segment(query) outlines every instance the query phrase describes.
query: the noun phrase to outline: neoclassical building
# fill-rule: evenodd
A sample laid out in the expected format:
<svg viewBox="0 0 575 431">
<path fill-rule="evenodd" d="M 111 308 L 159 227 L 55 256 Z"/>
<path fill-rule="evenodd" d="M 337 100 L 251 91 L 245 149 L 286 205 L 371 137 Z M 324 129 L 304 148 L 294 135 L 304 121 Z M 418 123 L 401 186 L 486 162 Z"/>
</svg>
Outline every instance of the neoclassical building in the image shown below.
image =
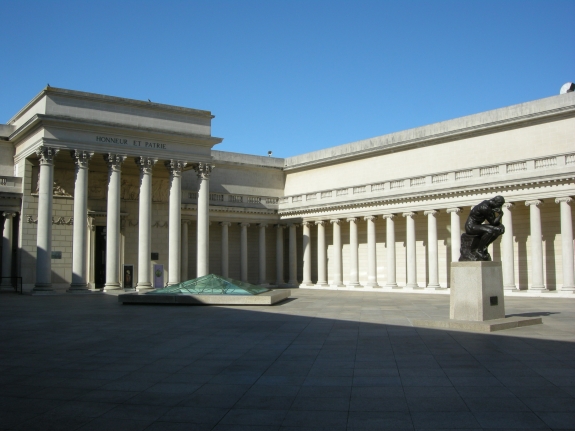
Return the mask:
<svg viewBox="0 0 575 431">
<path fill-rule="evenodd" d="M 572 199 L 575 194 L 575 96 L 573 92 L 283 159 L 218 151 L 213 149 L 223 139 L 211 136 L 212 113 L 206 111 L 48 87 L 0 127 L 0 209 L 3 234 L 1 275 L 3 289 L 11 289 L 12 277 L 22 277 L 24 290 L 34 293 L 112 291 L 131 287 L 142 291 L 212 273 L 264 285 L 379 291 L 447 292 L 450 263 L 458 260 L 461 229 L 471 207 L 484 199 L 504 195 L 506 234 L 490 247 L 493 259 L 502 261 L 505 290 L 510 294 L 529 293 L 540 296 L 575 296 Z"/>
</svg>

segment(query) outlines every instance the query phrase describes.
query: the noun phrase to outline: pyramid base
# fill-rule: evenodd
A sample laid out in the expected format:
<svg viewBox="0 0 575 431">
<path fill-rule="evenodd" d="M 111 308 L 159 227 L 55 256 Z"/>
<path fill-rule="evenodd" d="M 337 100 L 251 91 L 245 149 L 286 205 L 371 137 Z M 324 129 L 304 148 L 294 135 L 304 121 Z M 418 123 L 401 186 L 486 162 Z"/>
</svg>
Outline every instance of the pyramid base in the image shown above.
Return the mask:
<svg viewBox="0 0 575 431">
<path fill-rule="evenodd" d="M 284 289 L 280 290 L 273 290 L 255 295 L 202 295 L 180 294 L 148 295 L 135 293 L 125 294 L 118 295 L 118 301 L 123 304 L 173 304 L 196 305 L 272 305 L 287 299 L 291 294 L 290 290 Z"/>
</svg>

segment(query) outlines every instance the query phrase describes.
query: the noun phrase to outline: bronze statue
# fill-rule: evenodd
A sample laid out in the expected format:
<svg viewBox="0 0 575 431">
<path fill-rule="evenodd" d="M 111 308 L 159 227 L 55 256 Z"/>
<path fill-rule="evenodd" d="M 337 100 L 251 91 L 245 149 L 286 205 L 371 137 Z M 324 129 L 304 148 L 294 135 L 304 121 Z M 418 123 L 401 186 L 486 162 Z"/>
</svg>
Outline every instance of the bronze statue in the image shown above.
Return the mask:
<svg viewBox="0 0 575 431">
<path fill-rule="evenodd" d="M 503 216 L 502 206 L 506 200 L 501 196 L 496 196 L 493 198 L 482 202 L 473 208 L 465 224 L 465 232 L 461 237 L 461 245 L 459 261 L 492 261 L 491 257 L 486 248 L 505 232 L 505 227 L 500 223 Z"/>
</svg>

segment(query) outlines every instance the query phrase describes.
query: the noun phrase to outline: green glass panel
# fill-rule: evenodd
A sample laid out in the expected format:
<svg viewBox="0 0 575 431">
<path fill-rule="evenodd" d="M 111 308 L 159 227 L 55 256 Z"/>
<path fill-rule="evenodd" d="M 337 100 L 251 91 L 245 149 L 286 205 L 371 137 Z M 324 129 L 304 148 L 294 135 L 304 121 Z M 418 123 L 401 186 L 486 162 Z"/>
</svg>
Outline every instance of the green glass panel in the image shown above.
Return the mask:
<svg viewBox="0 0 575 431">
<path fill-rule="evenodd" d="M 229 278 L 219 276 L 212 274 L 208 275 L 174 285 L 148 292 L 147 295 L 156 295 L 160 294 L 167 295 L 185 294 L 200 295 L 255 295 L 269 291 L 271 290 L 265 288 Z"/>
</svg>

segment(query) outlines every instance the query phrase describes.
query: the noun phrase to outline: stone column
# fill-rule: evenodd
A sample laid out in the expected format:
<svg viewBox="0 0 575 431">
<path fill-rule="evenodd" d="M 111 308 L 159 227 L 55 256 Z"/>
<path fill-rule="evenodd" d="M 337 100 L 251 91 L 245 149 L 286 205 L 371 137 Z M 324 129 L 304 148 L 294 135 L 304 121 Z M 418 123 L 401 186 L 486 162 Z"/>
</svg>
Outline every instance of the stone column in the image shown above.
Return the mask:
<svg viewBox="0 0 575 431">
<path fill-rule="evenodd" d="M 17 214 L 14 212 L 4 212 L 3 215 L 5 219 L 3 228 L 2 249 L 2 277 L 12 277 L 12 260 L 13 238 L 13 219 Z M 2 278 L 0 286 L 0 289 L 5 290 L 12 290 L 13 287 L 11 278 Z"/>
<path fill-rule="evenodd" d="M 387 280 L 386 287 L 391 288 L 398 288 L 396 280 L 396 266 L 395 243 L 395 239 L 394 214 L 383 214 L 382 218 L 386 219 L 386 237 L 387 259 Z"/>
<path fill-rule="evenodd" d="M 415 222 L 413 217 L 418 213 L 412 212 L 407 212 L 402 214 L 406 221 L 406 236 L 407 270 L 407 278 L 406 289 L 414 289 L 419 288 L 417 281 L 416 256 Z"/>
<path fill-rule="evenodd" d="M 327 280 L 327 253 L 324 221 L 316 221 L 318 235 L 317 248 L 317 255 L 318 263 L 317 261 L 318 278 L 316 286 L 320 287 L 324 287 L 328 285 Z"/>
<path fill-rule="evenodd" d="M 263 286 L 267 286 L 268 284 L 266 274 L 266 240 L 265 229 L 267 228 L 267 224 L 261 223 L 259 225 L 258 223 L 259 233 L 259 284 Z"/>
<path fill-rule="evenodd" d="M 313 284 L 311 280 L 311 264 L 312 266 L 311 257 L 311 235 L 310 230 L 311 222 L 307 221 L 302 222 L 303 230 L 303 279 L 301 285 L 304 286 L 312 286 Z"/>
<path fill-rule="evenodd" d="M 561 224 L 562 261 L 563 273 L 563 283 L 561 291 L 575 291 L 574 264 L 573 234 L 571 209 L 570 205 L 572 201 L 572 197 L 564 197 L 555 199 L 556 203 L 560 204 Z"/>
<path fill-rule="evenodd" d="M 182 220 L 181 229 L 181 274 L 180 278 L 182 282 L 189 279 L 188 259 L 189 259 L 188 253 L 189 241 L 189 220 Z"/>
<path fill-rule="evenodd" d="M 334 219 L 329 221 L 333 224 L 333 248 L 334 252 L 333 256 L 334 268 L 333 280 L 332 287 L 344 287 L 343 278 L 342 253 L 341 224 L 340 226 L 341 219 Z"/>
<path fill-rule="evenodd" d="M 368 257 L 368 280 L 366 286 L 376 287 L 380 287 L 377 281 L 377 264 L 376 241 L 376 234 L 375 221 L 377 218 L 377 216 L 370 216 L 364 217 L 367 223 L 367 235 Z"/>
<path fill-rule="evenodd" d="M 283 230 L 285 227 L 285 225 L 275 224 L 276 230 L 276 284 L 278 287 L 284 284 L 284 243 Z"/>
<path fill-rule="evenodd" d="M 289 278 L 288 285 L 291 287 L 297 287 L 298 283 L 297 276 L 297 238 L 296 234 L 297 224 L 292 223 L 288 225 L 289 227 Z"/>
<path fill-rule="evenodd" d="M 120 254 L 120 203 L 121 181 L 121 166 L 127 156 L 109 153 L 103 156 L 108 165 L 108 185 L 107 208 L 106 243 L 106 280 L 103 291 L 116 290 L 120 289 L 120 270 L 119 266 Z"/>
<path fill-rule="evenodd" d="M 38 207 L 37 232 L 36 280 L 32 293 L 37 293 L 45 291 L 52 291 L 51 282 L 51 262 L 52 240 L 52 223 L 53 189 L 54 166 L 53 159 L 59 150 L 54 148 L 42 146 L 36 152 L 40 161 L 39 182 Z"/>
<path fill-rule="evenodd" d="M 506 210 L 502 222 L 505 227 L 505 232 L 502 237 L 501 241 L 502 245 L 502 266 L 503 284 L 505 290 L 516 290 L 514 266 L 514 240 L 513 236 L 512 209 L 515 204 L 508 202 L 503 204 L 503 206 Z"/>
<path fill-rule="evenodd" d="M 357 218 L 348 218 L 347 220 L 350 224 L 350 281 L 348 286 L 355 287 L 361 287 L 359 280 L 359 272 L 358 249 L 359 246 L 358 241 L 358 233 Z"/>
<path fill-rule="evenodd" d="M 73 150 L 71 155 L 75 163 L 74 211 L 72 259 L 72 278 L 70 287 L 67 292 L 89 292 L 88 286 L 87 259 L 87 230 L 88 226 L 87 213 L 88 189 L 88 166 L 90 158 L 93 156 L 93 152 Z"/>
<path fill-rule="evenodd" d="M 221 237 L 222 235 L 221 244 L 221 276 L 228 278 L 229 276 L 229 243 L 228 239 L 229 235 L 229 226 L 232 224 L 229 222 L 221 222 Z"/>
<path fill-rule="evenodd" d="M 151 265 L 151 236 L 152 214 L 152 171 L 157 159 L 148 157 L 139 157 L 134 160 L 139 167 L 140 175 L 139 208 L 138 221 L 138 279 L 136 287 L 138 291 L 152 290 Z"/>
<path fill-rule="evenodd" d="M 539 206 L 543 204 L 543 202 L 539 200 L 525 201 L 525 205 L 530 207 L 530 226 L 531 248 L 531 278 L 532 276 L 531 290 L 538 290 L 540 291 L 547 290 L 544 283 L 543 264 L 543 246 L 542 241 L 541 218 Z"/>
<path fill-rule="evenodd" d="M 453 208 L 447 209 L 447 213 L 451 213 L 451 262 L 458 262 L 460 255 L 461 239 L 460 216 L 461 208 Z"/>
<path fill-rule="evenodd" d="M 199 184 L 197 206 L 197 278 L 209 274 L 209 178 L 213 169 L 212 165 L 204 163 L 198 163 L 193 166 L 198 176 Z"/>
<path fill-rule="evenodd" d="M 427 215 L 428 219 L 428 261 L 429 281 L 426 287 L 428 289 L 434 290 L 440 288 L 438 277 L 438 255 L 437 232 L 437 223 L 436 216 L 439 211 L 433 210 L 424 211 L 424 215 Z"/>
<path fill-rule="evenodd" d="M 180 284 L 181 266 L 181 174 L 182 170 L 188 163 L 172 159 L 164 163 L 169 172 L 170 178 L 169 211 L 169 218 L 168 227 L 169 231 L 168 276 L 168 285 Z"/>
<path fill-rule="evenodd" d="M 248 223 L 240 223 L 239 225 L 241 229 L 240 240 L 240 280 L 246 282 L 248 281 L 248 245 L 247 228 L 251 225 Z"/>
</svg>

